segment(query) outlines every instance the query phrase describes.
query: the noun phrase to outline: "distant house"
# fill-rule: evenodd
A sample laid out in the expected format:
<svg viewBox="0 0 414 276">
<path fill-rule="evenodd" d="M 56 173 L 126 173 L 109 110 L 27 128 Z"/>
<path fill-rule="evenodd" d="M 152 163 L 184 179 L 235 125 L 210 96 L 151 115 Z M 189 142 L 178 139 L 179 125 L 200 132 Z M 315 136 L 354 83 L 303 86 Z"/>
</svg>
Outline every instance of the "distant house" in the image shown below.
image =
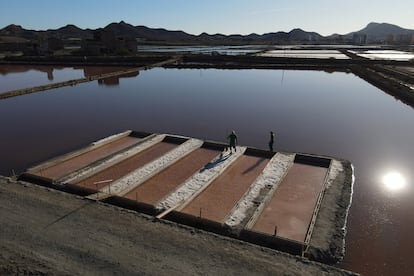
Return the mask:
<svg viewBox="0 0 414 276">
<path fill-rule="evenodd" d="M 138 44 L 136 39 L 127 37 L 120 36 L 116 36 L 114 32 L 107 30 L 103 29 L 103 30 L 94 31 L 94 35 L 93 39 L 89 39 L 83 40 L 81 48 L 84 53 L 91 55 L 96 55 L 117 54 L 125 52 L 132 53 L 136 53 Z"/>
<path fill-rule="evenodd" d="M 397 35 L 395 40 L 396 44 L 403 45 L 408 45 L 412 43 L 413 35 L 414 34 L 400 34 L 398 35 Z"/>
<path fill-rule="evenodd" d="M 0 52 L 6 52 L 14 54 L 18 53 L 21 54 L 28 55 L 32 55 L 36 54 L 35 48 L 33 43 L 30 41 L 26 39 L 17 37 L 7 36 L 0 36 Z"/>
<path fill-rule="evenodd" d="M 352 39 L 353 44 L 356 45 L 363 45 L 367 44 L 367 34 L 359 33 L 354 33 Z"/>
<path fill-rule="evenodd" d="M 34 48 L 35 52 L 39 55 L 47 55 L 52 54 L 56 51 L 64 49 L 64 44 L 62 39 L 55 37 L 39 36 L 38 40 L 33 43 Z"/>
<path fill-rule="evenodd" d="M 408 45 L 413 44 L 414 40 L 414 34 L 401 34 L 393 35 L 395 34 L 390 34 L 386 36 L 385 43 L 392 45 Z"/>
</svg>

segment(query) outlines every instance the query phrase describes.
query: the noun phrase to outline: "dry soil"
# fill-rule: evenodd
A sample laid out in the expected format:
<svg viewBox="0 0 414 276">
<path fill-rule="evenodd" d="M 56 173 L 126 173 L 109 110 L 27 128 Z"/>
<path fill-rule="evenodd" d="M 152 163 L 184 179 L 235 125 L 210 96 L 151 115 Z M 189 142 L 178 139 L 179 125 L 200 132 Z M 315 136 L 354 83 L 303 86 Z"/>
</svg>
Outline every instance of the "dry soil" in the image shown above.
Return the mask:
<svg viewBox="0 0 414 276">
<path fill-rule="evenodd" d="M 0 177 L 0 275 L 177 275 L 354 275 L 348 272 L 287 254 L 205 232 L 165 221 L 159 220 L 134 212 L 69 194 L 27 183 L 13 181 L 8 178 Z"/>
</svg>

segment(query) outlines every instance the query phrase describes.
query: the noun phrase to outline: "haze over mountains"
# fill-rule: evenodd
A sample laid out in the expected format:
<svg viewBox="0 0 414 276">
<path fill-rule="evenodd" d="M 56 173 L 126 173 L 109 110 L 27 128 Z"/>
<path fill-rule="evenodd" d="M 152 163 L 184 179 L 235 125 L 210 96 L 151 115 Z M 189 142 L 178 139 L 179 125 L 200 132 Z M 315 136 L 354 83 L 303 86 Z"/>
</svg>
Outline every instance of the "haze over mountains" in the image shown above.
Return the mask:
<svg viewBox="0 0 414 276">
<path fill-rule="evenodd" d="M 347 40 L 351 40 L 356 35 L 364 35 L 367 43 L 383 42 L 387 41 L 391 38 L 404 37 L 410 44 L 413 39 L 414 30 L 407 29 L 394 25 L 386 23 L 370 23 L 363 29 L 343 35 L 335 34 L 328 36 L 323 36 L 315 32 L 308 32 L 298 28 L 287 32 L 280 31 L 262 34 L 236 35 L 210 34 L 204 33 L 197 35 L 188 34 L 182 31 L 172 31 L 160 28 L 149 28 L 145 26 L 134 26 L 123 21 L 117 23 L 112 23 L 103 28 L 96 29 L 114 32 L 113 33 L 118 36 L 133 38 L 143 41 L 176 42 L 217 44 L 218 43 L 243 43 L 247 44 L 258 43 L 289 43 L 293 42 L 318 43 L 339 43 Z M 40 36 L 53 37 L 64 39 L 73 38 L 78 38 L 85 39 L 92 38 L 95 30 L 87 29 L 82 29 L 74 25 L 68 25 L 55 30 L 37 31 L 25 29 L 18 25 L 12 24 L 0 30 L 0 41 L 5 41 L 12 39 L 20 39 L 33 40 Z"/>
</svg>

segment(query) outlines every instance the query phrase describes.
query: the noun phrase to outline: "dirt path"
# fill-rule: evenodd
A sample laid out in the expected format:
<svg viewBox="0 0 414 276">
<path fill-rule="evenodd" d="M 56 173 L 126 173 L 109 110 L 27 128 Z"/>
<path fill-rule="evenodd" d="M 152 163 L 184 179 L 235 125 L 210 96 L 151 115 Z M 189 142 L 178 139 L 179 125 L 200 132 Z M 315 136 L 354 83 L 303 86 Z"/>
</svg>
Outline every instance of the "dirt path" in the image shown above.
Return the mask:
<svg viewBox="0 0 414 276">
<path fill-rule="evenodd" d="M 233 275 L 353 275 L 344 271 L 260 247 L 171 223 L 162 221 L 156 221 L 150 217 L 72 195 L 21 182 L 16 182 L 0 177 L 0 275 L 26 274 L 35 275 L 51 274 L 56 275 Z"/>
</svg>

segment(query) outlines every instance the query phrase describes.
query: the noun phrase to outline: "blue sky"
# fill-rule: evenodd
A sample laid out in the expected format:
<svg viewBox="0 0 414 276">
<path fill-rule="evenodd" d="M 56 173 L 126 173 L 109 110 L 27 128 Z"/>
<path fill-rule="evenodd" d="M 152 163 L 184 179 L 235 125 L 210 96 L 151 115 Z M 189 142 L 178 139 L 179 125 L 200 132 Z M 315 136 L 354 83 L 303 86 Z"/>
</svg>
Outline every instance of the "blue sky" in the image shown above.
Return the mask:
<svg viewBox="0 0 414 276">
<path fill-rule="evenodd" d="M 133 25 L 144 25 L 150 27 L 160 27 L 172 30 L 181 30 L 193 34 L 208 33 L 239 34 L 262 33 L 281 31 L 289 31 L 297 27 L 309 31 L 314 31 L 324 35 L 329 35 L 335 32 L 342 34 L 361 29 L 371 22 L 383 22 L 395 24 L 405 28 L 414 29 L 414 1 L 404 0 L 383 1 L 373 0 L 287 0 L 283 1 L 271 0 L 211 0 L 207 1 L 189 0 L 54 0 L 1 0 L 0 5 L 0 29 L 13 23 L 28 29 L 42 30 L 59 28 L 68 24 L 74 24 L 82 28 L 93 28 L 104 27 L 110 23 L 124 21 Z"/>
</svg>

